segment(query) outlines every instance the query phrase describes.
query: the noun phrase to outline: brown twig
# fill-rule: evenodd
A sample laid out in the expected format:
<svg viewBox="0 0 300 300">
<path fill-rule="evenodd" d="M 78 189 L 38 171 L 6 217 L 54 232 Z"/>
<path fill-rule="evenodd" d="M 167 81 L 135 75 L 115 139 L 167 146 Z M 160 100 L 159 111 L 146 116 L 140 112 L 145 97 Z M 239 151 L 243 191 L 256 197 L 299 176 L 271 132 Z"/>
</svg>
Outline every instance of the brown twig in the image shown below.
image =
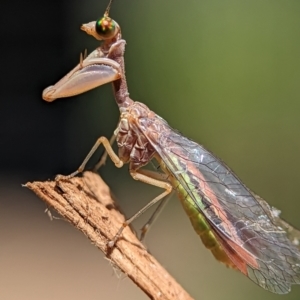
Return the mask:
<svg viewBox="0 0 300 300">
<path fill-rule="evenodd" d="M 192 299 L 190 296 L 147 251 L 137 238 L 135 234 L 128 228 L 124 230 L 122 236 L 117 242 L 114 248 L 110 250 L 107 246 L 108 241 L 112 239 L 124 221 L 124 216 L 116 209 L 116 205 L 112 198 L 108 187 L 98 175 L 91 172 L 85 172 L 82 178 L 73 178 L 69 180 L 54 182 L 53 181 L 28 183 L 24 185 L 30 189 L 48 205 L 56 210 L 59 214 L 63 216 L 78 229 L 84 233 L 111 261 L 116 266 L 121 270 L 140 288 L 152 299 Z"/>
</svg>

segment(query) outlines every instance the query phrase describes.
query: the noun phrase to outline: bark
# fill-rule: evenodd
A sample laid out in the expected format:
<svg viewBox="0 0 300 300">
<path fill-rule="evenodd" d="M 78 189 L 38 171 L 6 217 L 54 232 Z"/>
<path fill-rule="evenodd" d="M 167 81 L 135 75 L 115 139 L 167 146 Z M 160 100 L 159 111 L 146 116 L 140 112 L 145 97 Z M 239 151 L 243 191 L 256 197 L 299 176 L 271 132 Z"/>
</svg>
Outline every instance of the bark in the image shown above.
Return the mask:
<svg viewBox="0 0 300 300">
<path fill-rule="evenodd" d="M 113 266 L 117 266 L 121 270 L 141 289 L 152 299 L 193 299 L 157 261 L 154 257 L 149 254 L 143 245 L 129 227 L 125 228 L 120 238 L 111 250 L 106 244 L 111 240 L 122 225 L 125 219 L 118 209 L 116 204 L 112 198 L 108 187 L 98 174 L 90 172 L 85 172 L 82 178 L 77 177 L 67 180 L 39 182 L 27 183 L 25 186 L 30 189 L 49 206 L 53 208 L 61 215 L 87 236 L 92 242 L 97 247 L 111 260 Z"/>
</svg>

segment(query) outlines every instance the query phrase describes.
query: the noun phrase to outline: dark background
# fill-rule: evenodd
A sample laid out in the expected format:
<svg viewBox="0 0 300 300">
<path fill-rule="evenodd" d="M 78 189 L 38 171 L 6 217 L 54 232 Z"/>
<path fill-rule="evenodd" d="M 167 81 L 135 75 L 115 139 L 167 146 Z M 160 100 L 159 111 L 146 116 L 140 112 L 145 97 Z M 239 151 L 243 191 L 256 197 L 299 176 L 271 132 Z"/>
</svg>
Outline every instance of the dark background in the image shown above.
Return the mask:
<svg viewBox="0 0 300 300">
<path fill-rule="evenodd" d="M 127 41 L 126 66 L 129 88 L 132 98 L 145 103 L 185 135 L 204 145 L 228 164 L 250 188 L 284 212 L 283 217 L 300 228 L 299 180 L 300 126 L 300 2 L 296 0 L 287 1 L 275 0 L 269 1 L 247 0 L 183 1 L 165 0 L 137 1 L 115 0 L 110 15 L 121 25 L 123 36 Z M 20 185 L 28 181 L 53 179 L 57 173 L 68 174 L 76 169 L 97 138 L 102 135 L 110 137 L 118 120 L 118 111 L 109 85 L 79 96 L 47 103 L 41 99 L 42 90 L 57 81 L 78 63 L 80 52 L 87 48 L 90 53 L 99 43 L 79 30 L 80 25 L 102 16 L 108 1 L 1 1 L 1 34 L 0 145 L 0 299 L 147 299 L 125 276 L 114 272 L 109 263 L 85 237 L 62 220 L 48 221 L 44 203 Z M 203 247 L 180 206 L 179 201 L 174 197 L 151 230 L 146 244 L 154 255 L 196 299 L 276 299 L 280 297 L 260 289 L 239 273 L 225 268 L 213 259 L 212 255 Z M 100 171 L 129 217 L 157 194 L 158 190 L 132 180 L 125 167 L 118 171 L 110 162 Z M 300 299 L 300 286 L 294 286 L 292 292 L 284 299 Z M 148 213 L 135 222 L 137 230 L 147 219 Z"/>
</svg>

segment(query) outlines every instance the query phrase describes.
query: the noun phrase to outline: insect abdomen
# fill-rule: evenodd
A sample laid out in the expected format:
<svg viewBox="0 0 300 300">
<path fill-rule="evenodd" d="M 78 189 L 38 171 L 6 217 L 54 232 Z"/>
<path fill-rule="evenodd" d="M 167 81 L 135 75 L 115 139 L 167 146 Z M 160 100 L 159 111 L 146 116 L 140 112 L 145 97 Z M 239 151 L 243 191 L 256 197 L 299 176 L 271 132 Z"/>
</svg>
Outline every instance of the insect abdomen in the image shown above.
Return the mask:
<svg viewBox="0 0 300 300">
<path fill-rule="evenodd" d="M 194 202 L 183 188 L 181 184 L 177 180 L 173 179 L 177 183 L 173 182 L 173 186 L 177 186 L 176 190 L 182 204 L 182 205 L 190 220 L 194 229 L 201 239 L 206 248 L 209 249 L 217 260 L 227 265 L 227 266 L 234 267 L 231 261 L 216 238 L 214 233 L 211 228 L 211 227 L 203 215 L 195 205 Z"/>
</svg>

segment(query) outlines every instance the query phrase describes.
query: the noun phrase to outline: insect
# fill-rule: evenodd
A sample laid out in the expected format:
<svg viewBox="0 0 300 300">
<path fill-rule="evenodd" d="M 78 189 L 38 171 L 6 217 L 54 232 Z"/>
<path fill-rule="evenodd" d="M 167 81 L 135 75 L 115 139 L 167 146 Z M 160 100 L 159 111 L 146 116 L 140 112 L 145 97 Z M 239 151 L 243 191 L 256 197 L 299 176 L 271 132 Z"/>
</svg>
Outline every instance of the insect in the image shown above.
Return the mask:
<svg viewBox="0 0 300 300">
<path fill-rule="evenodd" d="M 159 201 L 163 201 L 175 189 L 195 230 L 207 248 L 211 251 L 215 258 L 229 267 L 237 269 L 261 287 L 274 293 L 283 294 L 289 292 L 292 284 L 300 284 L 300 232 L 279 217 L 280 212 L 249 190 L 225 164 L 199 144 L 185 137 L 175 130 L 163 119 L 142 103 L 133 101 L 129 96 L 125 73 L 124 57 L 125 43 L 121 35 L 121 29 L 117 22 L 109 17 L 110 2 L 104 16 L 96 21 L 82 25 L 81 29 L 101 42 L 100 46 L 86 57 L 81 56 L 79 64 L 63 78 L 54 85 L 43 90 L 43 99 L 50 102 L 58 98 L 76 95 L 110 82 L 114 89 L 115 99 L 120 111 L 120 119 L 111 142 L 105 137 L 99 138 L 77 171 L 65 177 L 70 178 L 83 171 L 87 162 L 101 144 L 117 167 L 129 163 L 129 172 L 134 179 L 161 188 L 162 192 L 131 218 L 125 222 L 108 246 L 112 247 L 122 233 L 123 229 L 148 208 Z M 156 160 L 164 174 L 141 169 L 152 160 Z M 118 156 L 114 151 L 111 145 L 115 138 L 119 149 Z"/>
</svg>

